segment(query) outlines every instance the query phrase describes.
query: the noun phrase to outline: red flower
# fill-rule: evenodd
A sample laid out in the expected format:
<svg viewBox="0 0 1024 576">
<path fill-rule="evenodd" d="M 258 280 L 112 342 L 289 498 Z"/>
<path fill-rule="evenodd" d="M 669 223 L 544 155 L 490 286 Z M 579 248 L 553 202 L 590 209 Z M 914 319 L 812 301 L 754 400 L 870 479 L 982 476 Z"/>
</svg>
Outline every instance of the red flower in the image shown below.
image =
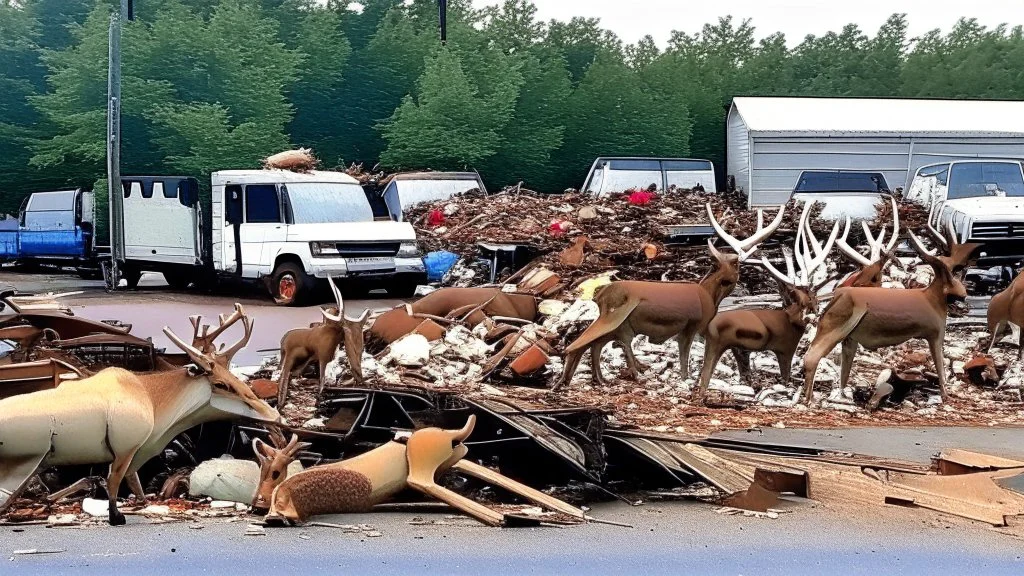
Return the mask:
<svg viewBox="0 0 1024 576">
<path fill-rule="evenodd" d="M 443 212 L 439 209 L 434 209 L 429 212 L 428 217 L 428 224 L 433 227 L 439 226 L 444 223 L 445 219 Z"/>
</svg>

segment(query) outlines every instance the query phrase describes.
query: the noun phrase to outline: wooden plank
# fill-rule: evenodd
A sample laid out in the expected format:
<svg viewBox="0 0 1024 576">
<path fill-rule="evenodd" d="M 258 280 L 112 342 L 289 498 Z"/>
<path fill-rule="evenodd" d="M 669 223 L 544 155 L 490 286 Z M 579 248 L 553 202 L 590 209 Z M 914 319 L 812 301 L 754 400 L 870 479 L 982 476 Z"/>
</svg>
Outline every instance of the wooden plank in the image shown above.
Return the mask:
<svg viewBox="0 0 1024 576">
<path fill-rule="evenodd" d="M 961 474 L 989 470 L 1024 468 L 1024 462 L 961 449 L 949 449 L 941 452 L 936 460 L 940 475 L 946 475 Z"/>
<path fill-rule="evenodd" d="M 754 468 L 733 462 L 717 455 L 703 447 L 692 443 L 681 445 L 670 442 L 656 442 L 682 464 L 727 494 L 731 495 L 747 490 L 753 482 L 754 474 Z"/>
<path fill-rule="evenodd" d="M 460 460 L 454 465 L 455 469 L 474 477 L 509 491 L 537 505 L 548 509 L 584 519 L 585 515 L 584 511 L 569 504 L 559 499 L 541 492 L 485 467 L 470 461 Z"/>
</svg>

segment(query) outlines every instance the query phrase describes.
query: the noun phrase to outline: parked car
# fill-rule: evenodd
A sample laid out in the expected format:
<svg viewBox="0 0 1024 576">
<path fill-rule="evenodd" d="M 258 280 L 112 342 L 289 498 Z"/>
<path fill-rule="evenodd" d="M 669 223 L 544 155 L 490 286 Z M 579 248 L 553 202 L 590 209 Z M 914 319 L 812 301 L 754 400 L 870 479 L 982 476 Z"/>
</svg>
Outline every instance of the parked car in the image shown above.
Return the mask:
<svg viewBox="0 0 1024 576">
<path fill-rule="evenodd" d="M 936 215 L 935 227 L 944 230 L 951 222 L 960 242 L 979 242 L 984 245 L 979 251 L 979 266 L 1007 264 L 1018 264 L 1024 260 L 1024 161 L 1013 159 L 980 159 L 976 160 L 959 160 L 927 165 L 918 169 L 905 194 L 906 198 L 930 207 L 938 204 L 942 208 Z"/>
<path fill-rule="evenodd" d="M 0 258 L 25 264 L 47 263 L 73 265 L 81 269 L 95 267 L 94 224 L 94 196 L 92 192 L 75 189 L 32 193 L 23 202 L 17 218 L 0 221 Z"/>
<path fill-rule="evenodd" d="M 393 220 L 400 221 L 404 220 L 403 211 L 422 203 L 444 200 L 475 189 L 486 195 L 486 189 L 480 175 L 475 172 L 409 172 L 395 174 L 380 182 L 378 186 L 383 187 L 381 195 Z"/>
<path fill-rule="evenodd" d="M 599 157 L 593 163 L 580 190 L 600 196 L 636 188 L 647 188 L 653 185 L 658 190 L 668 190 L 672 188 L 687 189 L 701 187 L 708 192 L 716 192 L 715 174 L 713 165 L 709 160 L 682 158 Z"/>
<path fill-rule="evenodd" d="M 130 286 L 137 284 L 143 270 L 162 272 L 170 285 L 182 287 L 201 277 L 213 282 L 222 279 L 262 280 L 278 304 L 290 305 L 300 303 L 328 277 L 356 278 L 365 286 L 384 287 L 396 296 L 411 296 L 418 284 L 425 283 L 426 275 L 413 227 L 407 222 L 376 219 L 367 197 L 357 181 L 344 173 L 321 171 L 302 173 L 278 170 L 225 170 L 211 173 L 212 197 L 208 203 L 200 201 L 196 179 L 178 176 L 133 176 L 124 178 L 124 224 L 126 260 L 121 269 Z"/>
<path fill-rule="evenodd" d="M 848 216 L 854 219 L 872 219 L 876 212 L 875 206 L 882 196 L 891 192 L 882 172 L 838 170 L 806 170 L 801 173 L 793 190 L 792 198 L 804 202 L 810 201 L 823 203 L 823 208 L 820 217 L 824 219 L 833 220 Z"/>
</svg>

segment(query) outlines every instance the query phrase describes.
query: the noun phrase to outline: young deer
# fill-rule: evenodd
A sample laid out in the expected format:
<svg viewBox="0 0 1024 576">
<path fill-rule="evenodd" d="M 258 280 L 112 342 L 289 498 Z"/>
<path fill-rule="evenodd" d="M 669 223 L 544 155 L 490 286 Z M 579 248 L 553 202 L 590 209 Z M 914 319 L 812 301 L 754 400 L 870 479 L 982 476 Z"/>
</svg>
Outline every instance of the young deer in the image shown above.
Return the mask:
<svg viewBox="0 0 1024 576">
<path fill-rule="evenodd" d="M 747 259 L 782 223 L 784 206 L 768 226 L 764 227 L 762 211 L 758 210 L 758 228 L 752 236 L 741 242 L 721 228 L 708 203 L 706 209 L 716 233 L 735 250 L 736 254 L 725 254 L 716 249 L 709 238 L 708 246 L 718 266 L 698 283 L 670 282 L 616 281 L 602 287 L 594 296 L 601 314 L 565 351 L 565 369 L 551 391 L 557 391 L 570 381 L 585 351 L 591 350 L 591 374 L 595 383 L 606 384 L 600 370 L 600 354 L 605 344 L 615 341 L 623 348 L 631 378 L 638 379 L 639 369 L 631 347 L 636 334 L 646 334 L 652 343 L 660 344 L 675 336 L 678 342 L 680 357 L 680 371 L 688 374 L 688 358 L 693 337 L 704 332 L 722 300 L 732 292 L 739 277 L 739 264 Z"/>
<path fill-rule="evenodd" d="M 166 326 L 163 330 L 172 342 L 188 355 L 193 364 L 171 371 L 137 374 L 118 368 L 107 368 L 84 380 L 66 382 L 57 388 L 0 399 L 0 499 L 0 511 L 9 505 L 39 469 L 51 466 L 111 463 L 107 481 L 110 524 L 125 524 L 125 517 L 115 508 L 118 489 L 123 478 L 137 496 L 145 497 L 136 471 L 166 446 L 178 434 L 201 423 L 242 417 L 267 422 L 279 422 L 279 413 L 261 400 L 229 370 L 230 360 L 251 338 L 253 322 L 241 314 L 245 328 L 245 335 L 231 347 L 214 352 L 204 353 L 181 340 Z"/>
<path fill-rule="evenodd" d="M 929 286 L 918 289 L 892 289 L 873 287 L 852 287 L 836 289 L 832 300 L 822 313 L 817 332 L 804 358 L 805 376 L 804 400 L 809 403 L 813 397 L 813 384 L 818 364 L 837 344 L 842 343 L 842 360 L 840 386 L 846 387 L 858 345 L 871 349 L 900 344 L 911 338 L 922 338 L 928 342 L 939 378 L 940 387 L 943 398 L 947 396 L 943 358 L 943 341 L 945 332 L 948 302 L 966 298 L 966 289 L 943 261 L 929 253 L 914 234 L 910 233 L 911 240 L 920 257 L 933 268 L 935 275 Z"/>
<path fill-rule="evenodd" d="M 827 257 L 838 231 L 838 221 L 833 227 L 832 233 L 820 251 L 810 248 L 819 245 L 807 223 L 807 218 L 811 204 L 807 203 L 801 217 L 793 251 L 783 248 L 787 271 L 784 275 L 762 256 L 761 263 L 778 282 L 785 307 L 781 309 L 737 310 L 719 312 L 710 322 L 705 333 L 705 350 L 702 369 L 695 399 L 704 399 L 711 378 L 722 354 L 727 350 L 732 350 L 742 379 L 749 380 L 749 356 L 752 351 L 773 351 L 778 359 L 783 385 L 789 382 L 793 357 L 807 325 L 807 315 L 817 311 L 817 291 L 827 278 L 812 287 L 817 271 L 825 266 Z M 793 259 L 794 251 L 799 272 L 794 274 Z"/>
<path fill-rule="evenodd" d="M 852 261 L 861 266 L 861 270 L 856 271 L 840 282 L 838 287 L 881 287 L 883 271 L 890 260 L 898 266 L 903 266 L 894 256 L 894 252 L 899 236 L 899 220 L 897 204 L 894 198 L 890 196 L 893 218 L 893 230 L 887 244 L 885 243 L 886 227 L 883 225 L 877 236 L 873 235 L 866 222 L 861 221 L 869 250 L 868 256 L 863 255 L 847 243 L 851 222 L 847 216 L 843 233 L 836 241 L 836 246 Z"/>
<path fill-rule="evenodd" d="M 1009 323 L 1016 325 L 1021 331 L 1018 341 L 1019 352 L 1018 359 L 1024 361 L 1024 270 L 1018 274 L 1010 285 L 1004 290 L 992 297 L 988 307 L 987 318 L 988 329 L 992 334 L 992 338 L 987 350 L 989 354 Z"/>
<path fill-rule="evenodd" d="M 279 379 L 277 406 L 284 406 L 287 400 L 291 376 L 296 372 L 301 373 L 311 361 L 317 361 L 319 370 L 318 398 L 322 393 L 325 383 L 325 371 L 327 364 L 333 360 L 339 345 L 344 341 L 347 359 L 355 381 L 362 382 L 361 368 L 363 345 L 363 328 L 370 311 L 365 309 L 361 316 L 353 319 L 344 314 L 344 302 L 340 291 L 331 277 L 328 281 L 337 302 L 337 310 L 321 309 L 325 322 L 314 327 L 293 329 L 283 335 L 280 345 L 281 371 Z"/>
<path fill-rule="evenodd" d="M 253 440 L 253 448 L 260 466 L 260 481 L 251 504 L 252 508 L 257 512 L 264 513 L 269 510 L 273 491 L 277 486 L 287 478 L 289 465 L 299 452 L 309 447 L 309 443 L 300 442 L 297 435 L 293 434 L 287 442 L 278 427 L 270 427 L 270 435 L 273 446 L 268 445 L 258 438 Z"/>
</svg>

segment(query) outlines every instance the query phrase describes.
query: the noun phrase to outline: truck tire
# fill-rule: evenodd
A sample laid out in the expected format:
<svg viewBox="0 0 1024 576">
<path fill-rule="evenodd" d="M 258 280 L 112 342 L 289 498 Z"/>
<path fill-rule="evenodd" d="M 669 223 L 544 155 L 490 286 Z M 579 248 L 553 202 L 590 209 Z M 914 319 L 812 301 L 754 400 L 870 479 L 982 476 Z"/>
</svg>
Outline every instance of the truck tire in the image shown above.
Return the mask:
<svg viewBox="0 0 1024 576">
<path fill-rule="evenodd" d="M 293 262 L 283 262 L 276 267 L 272 275 L 270 288 L 272 297 L 279 305 L 290 306 L 297 306 L 307 299 L 314 286 L 313 279 L 307 275 L 301 266 Z"/>
<path fill-rule="evenodd" d="M 164 271 L 162 274 L 165 280 L 170 287 L 177 290 L 183 290 L 189 286 L 192 282 L 192 277 L 189 273 L 178 270 L 172 271 Z"/>
<path fill-rule="evenodd" d="M 121 276 L 125 281 L 128 289 L 136 289 L 140 281 L 142 274 L 141 270 L 126 267 L 120 270 Z"/>
</svg>

